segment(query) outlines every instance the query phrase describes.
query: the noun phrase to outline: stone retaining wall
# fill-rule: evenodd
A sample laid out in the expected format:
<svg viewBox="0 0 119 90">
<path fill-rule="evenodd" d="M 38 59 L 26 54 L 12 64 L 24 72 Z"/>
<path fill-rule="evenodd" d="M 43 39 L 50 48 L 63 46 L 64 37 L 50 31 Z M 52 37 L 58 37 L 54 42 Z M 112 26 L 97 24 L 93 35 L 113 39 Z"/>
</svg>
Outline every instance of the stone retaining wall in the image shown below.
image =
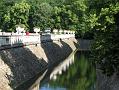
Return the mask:
<svg viewBox="0 0 119 90">
<path fill-rule="evenodd" d="M 51 65 L 53 65 L 53 63 L 57 63 L 63 60 L 67 57 L 69 56 L 72 51 L 76 50 L 77 46 L 78 48 L 78 43 L 76 39 L 74 38 L 70 38 L 68 39 L 56 41 L 44 42 L 40 43 L 42 44 L 26 46 L 22 47 L 9 49 L 3 50 L 0 51 L 0 85 L 0 90 L 10 90 L 14 89 L 21 84 L 26 81 L 38 74 L 42 69 L 47 67 Z"/>
</svg>

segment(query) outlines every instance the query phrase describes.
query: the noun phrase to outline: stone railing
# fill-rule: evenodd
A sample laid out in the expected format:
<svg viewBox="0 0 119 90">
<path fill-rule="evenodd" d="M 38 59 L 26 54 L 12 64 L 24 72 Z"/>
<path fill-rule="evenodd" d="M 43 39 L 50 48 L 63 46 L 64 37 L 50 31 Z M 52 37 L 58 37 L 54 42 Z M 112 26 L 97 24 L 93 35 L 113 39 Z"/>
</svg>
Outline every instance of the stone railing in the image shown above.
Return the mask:
<svg viewBox="0 0 119 90">
<path fill-rule="evenodd" d="M 29 33 L 29 35 L 25 35 L 24 33 L 19 34 L 11 33 L 2 33 L 0 36 L 0 46 L 4 46 L 8 45 L 12 46 L 13 45 L 20 45 L 21 44 L 25 45 L 28 44 L 26 45 L 31 44 L 37 44 L 42 42 L 43 41 L 52 41 L 64 39 L 73 38 L 75 37 L 75 34 L 73 33 L 69 33 L 65 34 L 67 33 L 63 34 L 47 34 L 41 35 L 37 33 Z"/>
</svg>

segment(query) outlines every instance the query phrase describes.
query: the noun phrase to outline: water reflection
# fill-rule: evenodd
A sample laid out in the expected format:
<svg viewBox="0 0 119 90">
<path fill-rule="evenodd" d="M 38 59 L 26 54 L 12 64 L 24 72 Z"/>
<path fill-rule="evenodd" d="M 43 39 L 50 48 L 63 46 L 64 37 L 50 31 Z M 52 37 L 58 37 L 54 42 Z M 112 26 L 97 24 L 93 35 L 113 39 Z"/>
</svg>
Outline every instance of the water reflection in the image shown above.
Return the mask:
<svg viewBox="0 0 119 90">
<path fill-rule="evenodd" d="M 94 85 L 96 78 L 95 67 L 94 67 L 89 59 L 89 52 L 78 52 L 80 51 L 76 52 L 75 56 L 75 60 L 73 61 L 75 61 L 70 67 L 69 65 L 69 69 L 64 72 L 62 72 L 62 75 L 58 75 L 56 80 L 51 80 L 48 82 L 44 84 L 41 84 L 41 86 L 40 90 L 95 90 L 95 83 Z"/>
</svg>

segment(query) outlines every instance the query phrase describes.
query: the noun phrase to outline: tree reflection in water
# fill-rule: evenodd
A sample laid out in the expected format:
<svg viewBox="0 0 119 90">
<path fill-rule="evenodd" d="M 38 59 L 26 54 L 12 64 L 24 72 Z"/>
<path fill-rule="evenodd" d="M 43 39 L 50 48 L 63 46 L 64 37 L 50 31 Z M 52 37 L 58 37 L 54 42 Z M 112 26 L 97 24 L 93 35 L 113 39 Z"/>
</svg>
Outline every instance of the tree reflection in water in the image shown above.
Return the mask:
<svg viewBox="0 0 119 90">
<path fill-rule="evenodd" d="M 64 71 L 62 75 L 58 75 L 56 80 L 54 82 L 53 80 L 49 81 L 49 87 L 55 88 L 51 90 L 57 90 L 56 88 L 61 87 L 66 88 L 62 90 L 95 90 L 94 86 L 95 84 L 96 78 L 96 74 L 95 67 L 94 67 L 89 59 L 89 52 L 77 52 L 75 55 L 75 60 L 74 65 L 73 63 L 65 73 Z M 48 88 L 47 90 L 49 90 Z"/>
</svg>

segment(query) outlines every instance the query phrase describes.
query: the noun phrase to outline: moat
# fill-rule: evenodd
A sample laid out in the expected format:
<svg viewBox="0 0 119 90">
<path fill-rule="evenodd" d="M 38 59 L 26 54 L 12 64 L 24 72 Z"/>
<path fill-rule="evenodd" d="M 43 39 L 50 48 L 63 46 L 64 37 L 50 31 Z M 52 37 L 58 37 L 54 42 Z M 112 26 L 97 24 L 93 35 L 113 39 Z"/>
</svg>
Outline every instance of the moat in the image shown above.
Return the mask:
<svg viewBox="0 0 119 90">
<path fill-rule="evenodd" d="M 74 63 L 70 64 L 68 68 L 65 70 L 64 70 L 55 76 L 50 80 L 51 79 L 46 79 L 47 78 L 50 76 L 46 76 L 45 79 L 44 79 L 42 80 L 40 84 L 40 89 L 38 90 L 95 90 L 96 88 L 95 84 L 96 80 L 96 74 L 95 67 L 92 63 L 92 62 L 89 57 L 90 53 L 89 51 L 77 51 L 74 56 Z"/>
</svg>

